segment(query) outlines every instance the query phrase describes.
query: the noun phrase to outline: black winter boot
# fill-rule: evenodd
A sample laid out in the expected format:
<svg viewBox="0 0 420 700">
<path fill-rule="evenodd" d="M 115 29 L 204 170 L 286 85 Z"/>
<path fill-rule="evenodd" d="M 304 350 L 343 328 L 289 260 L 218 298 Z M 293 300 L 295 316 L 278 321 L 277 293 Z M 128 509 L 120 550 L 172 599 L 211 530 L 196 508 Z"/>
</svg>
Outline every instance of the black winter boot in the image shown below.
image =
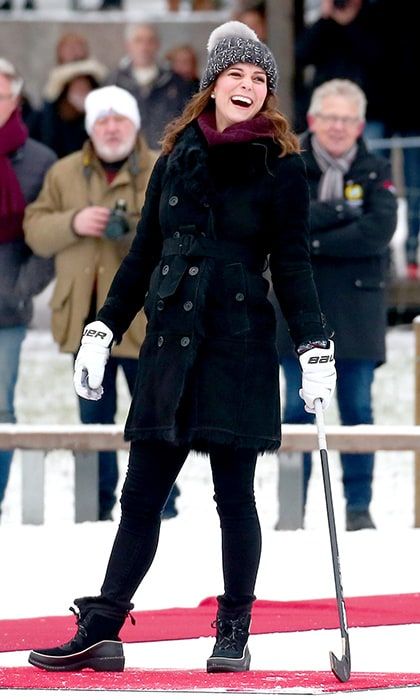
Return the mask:
<svg viewBox="0 0 420 700">
<path fill-rule="evenodd" d="M 252 604 L 248 604 L 236 607 L 226 607 L 223 603 L 223 596 L 218 596 L 219 606 L 216 620 L 212 625 L 217 629 L 216 641 L 212 654 L 207 661 L 207 672 L 249 671 L 251 657 L 247 644 L 251 619 L 251 608 Z"/>
<path fill-rule="evenodd" d="M 121 611 L 113 606 L 102 597 L 87 597 L 76 599 L 74 603 L 80 611 L 69 608 L 76 615 L 78 630 L 74 637 L 67 643 L 53 648 L 33 650 L 30 654 L 28 660 L 34 666 L 51 671 L 73 671 L 89 668 L 98 671 L 123 671 L 125 662 L 122 643 L 118 636 L 126 618 L 130 614 L 128 610 Z"/>
</svg>

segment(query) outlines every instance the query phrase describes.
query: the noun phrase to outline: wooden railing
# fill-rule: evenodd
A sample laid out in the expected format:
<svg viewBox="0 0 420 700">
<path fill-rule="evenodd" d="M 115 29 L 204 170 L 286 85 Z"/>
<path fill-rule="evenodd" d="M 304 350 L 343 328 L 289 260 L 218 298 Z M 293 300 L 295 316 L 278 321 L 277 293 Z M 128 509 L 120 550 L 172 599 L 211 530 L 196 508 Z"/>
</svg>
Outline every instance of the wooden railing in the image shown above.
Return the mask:
<svg viewBox="0 0 420 700">
<path fill-rule="evenodd" d="M 53 450 L 72 450 L 75 456 L 75 521 L 96 520 L 98 511 L 98 466 L 97 451 L 127 450 L 129 446 L 124 440 L 122 426 L 106 425 L 24 425 L 0 424 L 0 450 L 22 449 L 22 523 L 42 524 L 44 520 L 44 508 L 45 454 Z M 349 427 L 333 425 L 327 427 L 328 449 L 349 452 L 400 451 L 414 451 L 420 455 L 420 425 L 381 425 L 361 425 Z M 282 426 L 282 452 L 314 451 L 318 449 L 315 426 L 310 425 L 287 425 Z M 288 510 L 292 519 L 299 510 L 294 487 L 286 477 L 279 492 L 280 509 L 287 529 L 293 529 L 287 517 Z M 420 526 L 420 489 L 415 489 L 415 527 Z"/>
</svg>

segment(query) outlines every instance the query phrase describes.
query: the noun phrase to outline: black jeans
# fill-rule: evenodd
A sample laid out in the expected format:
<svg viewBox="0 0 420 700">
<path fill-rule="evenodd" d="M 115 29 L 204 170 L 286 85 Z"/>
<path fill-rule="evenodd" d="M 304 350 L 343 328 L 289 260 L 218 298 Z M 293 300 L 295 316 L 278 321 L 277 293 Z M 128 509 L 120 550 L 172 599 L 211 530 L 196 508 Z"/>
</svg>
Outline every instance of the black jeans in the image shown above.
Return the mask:
<svg viewBox="0 0 420 700">
<path fill-rule="evenodd" d="M 162 442 L 149 442 L 135 441 L 131 445 L 128 470 L 121 498 L 122 515 L 101 590 L 102 595 L 120 606 L 129 607 L 131 599 L 148 570 L 156 553 L 160 528 L 160 514 L 168 495 L 189 452 L 189 448 L 170 445 Z M 253 602 L 255 583 L 261 554 L 261 529 L 255 503 L 253 483 L 258 452 L 248 449 L 235 449 L 223 446 L 214 446 L 209 453 L 214 487 L 214 496 L 220 520 L 222 535 L 222 555 L 225 595 L 232 604 L 242 605 Z"/>
</svg>

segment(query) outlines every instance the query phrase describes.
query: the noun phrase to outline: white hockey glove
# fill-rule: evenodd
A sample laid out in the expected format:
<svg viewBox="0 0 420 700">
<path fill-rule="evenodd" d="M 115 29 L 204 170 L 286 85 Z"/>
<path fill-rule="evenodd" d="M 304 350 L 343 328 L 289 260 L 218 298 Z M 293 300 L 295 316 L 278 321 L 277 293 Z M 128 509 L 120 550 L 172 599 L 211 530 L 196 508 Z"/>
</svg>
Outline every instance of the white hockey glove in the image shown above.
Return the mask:
<svg viewBox="0 0 420 700">
<path fill-rule="evenodd" d="M 94 321 L 85 327 L 83 333 L 80 348 L 76 357 L 74 368 L 74 386 L 77 394 L 83 398 L 93 400 L 99 400 L 103 393 L 102 383 L 106 364 L 110 354 L 110 348 L 113 339 L 113 335 L 110 329 L 101 321 Z"/>
<path fill-rule="evenodd" d="M 321 404 L 324 411 L 329 405 L 335 389 L 336 381 L 336 375 L 334 355 L 334 342 L 330 340 L 326 348 L 317 346 L 313 346 L 299 354 L 299 360 L 302 370 L 302 387 L 299 393 L 305 404 L 305 410 L 309 413 L 315 413 L 314 403 L 315 399 L 321 399 Z"/>
</svg>

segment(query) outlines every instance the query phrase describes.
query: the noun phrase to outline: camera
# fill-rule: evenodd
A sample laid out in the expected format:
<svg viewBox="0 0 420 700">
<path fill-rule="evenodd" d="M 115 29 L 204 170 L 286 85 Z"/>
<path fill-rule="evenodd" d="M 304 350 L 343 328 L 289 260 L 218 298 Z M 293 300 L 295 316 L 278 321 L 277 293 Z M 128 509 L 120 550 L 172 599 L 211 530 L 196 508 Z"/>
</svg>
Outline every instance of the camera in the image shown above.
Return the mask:
<svg viewBox="0 0 420 700">
<path fill-rule="evenodd" d="M 124 199 L 119 199 L 112 210 L 104 231 L 104 236 L 113 240 L 117 240 L 127 234 L 130 229 L 130 224 L 126 214 L 127 210 L 127 204 Z"/>
<path fill-rule="evenodd" d="M 335 9 L 345 9 L 349 4 L 349 0 L 333 0 L 333 5 Z"/>
</svg>

